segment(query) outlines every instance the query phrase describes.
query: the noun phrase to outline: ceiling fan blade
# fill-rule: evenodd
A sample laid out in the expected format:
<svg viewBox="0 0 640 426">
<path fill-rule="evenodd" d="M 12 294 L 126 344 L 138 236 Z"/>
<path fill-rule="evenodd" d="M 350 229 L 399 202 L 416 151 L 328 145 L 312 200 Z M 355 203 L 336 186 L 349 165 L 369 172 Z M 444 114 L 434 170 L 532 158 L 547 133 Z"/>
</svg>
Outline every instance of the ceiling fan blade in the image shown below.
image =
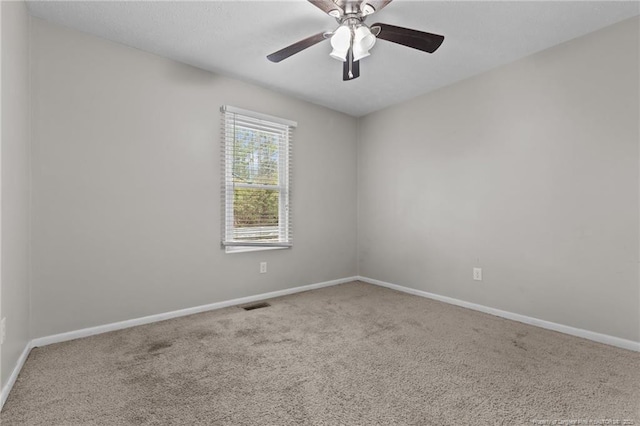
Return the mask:
<svg viewBox="0 0 640 426">
<path fill-rule="evenodd" d="M 312 4 L 331 16 L 338 18 L 344 14 L 344 12 L 342 8 L 332 0 L 307 0 Z"/>
<path fill-rule="evenodd" d="M 440 46 L 444 40 L 444 36 L 386 24 L 376 23 L 371 26 L 381 28 L 380 32 L 377 36 L 377 38 L 389 41 L 429 53 L 435 52 Z"/>
<path fill-rule="evenodd" d="M 349 81 L 359 77 L 360 75 L 360 67 L 359 61 L 353 61 L 353 53 L 350 48 L 347 55 L 347 60 L 343 64 L 343 81 Z"/>
<path fill-rule="evenodd" d="M 371 5 L 375 10 L 375 12 L 378 12 L 388 5 L 392 0 L 366 0 L 365 3 Z"/>
<path fill-rule="evenodd" d="M 325 36 L 325 31 L 299 41 L 267 56 L 270 61 L 277 63 L 289 57 L 326 39 Z"/>
</svg>

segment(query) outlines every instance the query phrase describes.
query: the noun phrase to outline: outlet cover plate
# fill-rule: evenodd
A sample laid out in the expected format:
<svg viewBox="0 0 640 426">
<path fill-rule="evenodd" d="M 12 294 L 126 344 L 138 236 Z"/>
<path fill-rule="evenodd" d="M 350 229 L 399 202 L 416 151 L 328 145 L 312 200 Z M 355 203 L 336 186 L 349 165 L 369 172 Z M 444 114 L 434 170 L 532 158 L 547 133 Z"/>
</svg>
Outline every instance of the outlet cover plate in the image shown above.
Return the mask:
<svg viewBox="0 0 640 426">
<path fill-rule="evenodd" d="M 473 270 L 473 279 L 477 281 L 482 281 L 482 268 L 474 267 Z"/>
</svg>

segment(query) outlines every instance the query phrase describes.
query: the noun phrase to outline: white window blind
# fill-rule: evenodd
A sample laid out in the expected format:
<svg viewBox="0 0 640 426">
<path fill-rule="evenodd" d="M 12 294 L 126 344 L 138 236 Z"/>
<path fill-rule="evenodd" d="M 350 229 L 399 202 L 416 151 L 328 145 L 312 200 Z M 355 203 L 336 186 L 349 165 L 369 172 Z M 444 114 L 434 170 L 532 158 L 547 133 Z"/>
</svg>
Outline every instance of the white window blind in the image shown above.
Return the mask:
<svg viewBox="0 0 640 426">
<path fill-rule="evenodd" d="M 290 203 L 291 189 L 291 155 L 292 131 L 297 126 L 295 122 L 229 106 L 222 106 L 222 186 L 221 190 L 222 202 L 222 247 L 292 247 L 291 207 Z"/>
</svg>

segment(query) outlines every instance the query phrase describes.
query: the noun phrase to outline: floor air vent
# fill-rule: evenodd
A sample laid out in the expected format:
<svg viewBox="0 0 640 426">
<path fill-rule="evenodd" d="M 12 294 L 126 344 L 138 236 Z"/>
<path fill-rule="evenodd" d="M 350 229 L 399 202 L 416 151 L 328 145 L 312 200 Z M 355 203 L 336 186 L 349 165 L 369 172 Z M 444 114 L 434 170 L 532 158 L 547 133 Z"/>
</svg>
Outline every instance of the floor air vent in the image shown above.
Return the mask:
<svg viewBox="0 0 640 426">
<path fill-rule="evenodd" d="M 264 302 L 260 302 L 254 304 L 242 306 L 242 310 L 243 309 L 247 311 L 252 310 L 263 308 L 265 308 L 271 306 L 269 303 Z"/>
</svg>

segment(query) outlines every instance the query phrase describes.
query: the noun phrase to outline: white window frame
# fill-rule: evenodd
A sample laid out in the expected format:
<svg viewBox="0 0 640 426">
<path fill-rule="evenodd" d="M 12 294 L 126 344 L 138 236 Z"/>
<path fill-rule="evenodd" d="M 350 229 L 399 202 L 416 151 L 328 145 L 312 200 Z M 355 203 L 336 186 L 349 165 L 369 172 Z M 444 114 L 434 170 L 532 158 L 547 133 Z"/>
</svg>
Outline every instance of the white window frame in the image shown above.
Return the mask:
<svg viewBox="0 0 640 426">
<path fill-rule="evenodd" d="M 222 106 L 221 110 L 222 114 L 222 133 L 221 137 L 222 153 L 222 159 L 221 218 L 222 222 L 221 237 L 221 245 L 227 253 L 234 253 L 265 250 L 292 248 L 291 209 L 291 164 L 292 130 L 298 126 L 296 122 L 256 112 L 230 106 Z M 235 128 L 240 127 L 251 127 L 242 125 L 242 121 L 248 119 L 257 125 L 264 125 L 267 131 L 272 131 L 280 136 L 278 160 L 278 184 L 274 185 L 239 183 L 234 181 L 233 174 L 233 164 L 234 160 L 233 151 L 235 143 Z M 278 241 L 243 241 L 236 238 L 233 215 L 234 189 L 239 187 L 244 188 L 268 189 L 279 190 L 278 222 Z"/>
</svg>

